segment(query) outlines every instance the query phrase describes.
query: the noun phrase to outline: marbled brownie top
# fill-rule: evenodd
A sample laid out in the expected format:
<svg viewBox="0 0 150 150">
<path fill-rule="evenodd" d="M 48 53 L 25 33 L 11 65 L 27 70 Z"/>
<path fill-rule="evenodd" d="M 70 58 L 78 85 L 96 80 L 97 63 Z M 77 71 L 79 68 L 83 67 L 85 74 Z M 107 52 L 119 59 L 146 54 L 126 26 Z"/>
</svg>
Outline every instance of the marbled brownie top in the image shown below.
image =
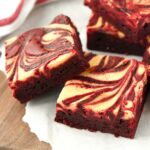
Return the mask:
<svg viewBox="0 0 150 150">
<path fill-rule="evenodd" d="M 57 111 L 61 110 L 65 111 L 70 110 L 74 112 L 80 110 L 87 114 L 92 114 L 97 116 L 102 115 L 106 119 L 110 120 L 115 117 L 127 120 L 134 119 L 136 110 L 141 103 L 142 103 L 143 97 L 142 93 L 145 86 L 147 82 L 147 75 L 145 67 L 143 64 L 133 59 L 130 60 L 125 58 L 112 56 L 103 56 L 97 55 L 90 53 L 86 53 L 85 56 L 88 61 L 89 61 L 90 67 L 89 69 L 74 78 L 74 79 L 67 81 L 58 99 L 57 104 Z"/>
<path fill-rule="evenodd" d="M 85 0 L 85 4 L 92 8 L 95 12 L 99 12 L 104 14 L 105 12 L 105 18 L 106 20 L 107 16 L 113 20 L 113 22 L 115 22 L 119 24 L 121 23 L 123 25 L 122 27 L 123 29 L 125 25 L 129 34 L 130 30 L 134 33 L 131 34 L 134 34 L 140 32 L 140 30 L 150 31 L 150 1 L 148 0 Z"/>
<path fill-rule="evenodd" d="M 132 42 L 136 43 L 136 42 L 140 43 L 144 45 L 146 45 L 150 44 L 150 37 L 148 34 L 145 38 L 141 39 L 137 40 L 139 41 L 134 41 L 134 39 L 132 40 L 130 35 L 126 34 L 125 33 L 121 31 L 110 23 L 108 22 L 102 17 L 98 14 L 96 13 L 92 13 L 89 23 L 87 27 L 87 32 L 93 32 L 91 31 L 99 32 L 113 36 L 117 38 L 125 40 L 129 42 L 129 43 Z"/>
<path fill-rule="evenodd" d="M 6 69 L 9 81 L 10 82 L 15 84 L 15 82 L 20 81 L 24 81 L 28 78 L 33 76 L 38 78 L 39 75 L 50 76 L 49 71 L 50 70 L 54 68 L 56 68 L 64 63 L 74 56 L 76 55 L 79 57 L 83 56 L 81 49 L 81 43 L 79 39 L 77 30 L 76 29 L 69 18 L 67 16 L 61 15 L 56 17 L 53 21 L 53 22 L 46 26 L 39 28 L 34 29 L 24 33 L 22 35 L 14 37 L 10 39 L 5 42 L 6 52 Z"/>
</svg>

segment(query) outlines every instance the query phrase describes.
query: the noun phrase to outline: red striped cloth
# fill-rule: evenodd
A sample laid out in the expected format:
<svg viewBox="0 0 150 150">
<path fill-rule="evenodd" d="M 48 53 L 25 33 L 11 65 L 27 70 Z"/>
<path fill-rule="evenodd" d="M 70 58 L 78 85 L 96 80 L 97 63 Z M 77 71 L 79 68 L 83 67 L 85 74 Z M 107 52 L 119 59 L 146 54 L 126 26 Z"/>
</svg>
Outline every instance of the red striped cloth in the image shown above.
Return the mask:
<svg viewBox="0 0 150 150">
<path fill-rule="evenodd" d="M 43 4 L 51 1 L 52 0 L 37 0 L 36 4 Z"/>
<path fill-rule="evenodd" d="M 22 24 L 25 20 L 29 14 L 33 9 L 36 5 L 39 5 L 47 3 L 53 1 L 51 0 L 0 0 L 0 38 L 11 33 L 12 32 L 22 25 Z"/>
</svg>

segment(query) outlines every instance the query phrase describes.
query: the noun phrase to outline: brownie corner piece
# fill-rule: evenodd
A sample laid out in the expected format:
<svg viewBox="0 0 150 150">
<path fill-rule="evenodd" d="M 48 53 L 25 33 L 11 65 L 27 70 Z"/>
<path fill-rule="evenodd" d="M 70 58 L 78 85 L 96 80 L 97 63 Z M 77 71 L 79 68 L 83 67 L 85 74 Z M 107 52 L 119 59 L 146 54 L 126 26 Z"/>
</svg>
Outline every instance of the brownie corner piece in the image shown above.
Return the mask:
<svg viewBox="0 0 150 150">
<path fill-rule="evenodd" d="M 6 69 L 9 85 L 13 92 L 13 96 L 19 100 L 22 103 L 26 102 L 35 97 L 47 91 L 51 88 L 63 84 L 67 80 L 71 78 L 75 75 L 83 71 L 88 67 L 88 63 L 84 58 L 81 44 L 77 30 L 71 21 L 69 17 L 62 15 L 55 18 L 49 25 L 39 28 L 33 29 L 13 38 L 10 39 L 5 42 L 6 56 Z"/>
<path fill-rule="evenodd" d="M 94 12 L 93 11 L 87 27 L 87 45 L 88 49 L 101 51 L 108 52 L 118 53 L 122 54 L 126 54 L 139 55 L 139 56 L 143 55 L 146 47 L 147 44 L 148 46 L 148 42 L 147 37 L 137 41 L 135 41 L 127 34 L 121 31 L 113 25 L 105 20 L 104 18 L 97 13 Z"/>
<path fill-rule="evenodd" d="M 147 0 L 131 0 L 133 1 L 123 0 L 120 1 L 116 0 L 85 0 L 85 4 L 90 7 L 93 11 L 98 13 L 103 16 L 106 20 L 113 24 L 116 27 L 127 34 L 131 34 L 129 35 L 134 39 L 141 39 L 145 36 L 150 34 L 150 2 Z"/>
<path fill-rule="evenodd" d="M 103 56 L 97 55 L 90 53 L 86 53 L 85 56 L 89 63 L 90 67 L 79 75 L 68 81 L 67 81 L 58 98 L 56 107 L 56 116 L 55 121 L 80 129 L 87 129 L 91 131 L 99 131 L 107 133 L 111 133 L 117 136 L 121 136 L 129 138 L 134 138 L 139 119 L 143 108 L 144 103 L 144 99 L 147 81 L 147 73 L 144 65 L 141 63 L 133 59 L 130 60 L 125 58 L 113 56 Z"/>
</svg>

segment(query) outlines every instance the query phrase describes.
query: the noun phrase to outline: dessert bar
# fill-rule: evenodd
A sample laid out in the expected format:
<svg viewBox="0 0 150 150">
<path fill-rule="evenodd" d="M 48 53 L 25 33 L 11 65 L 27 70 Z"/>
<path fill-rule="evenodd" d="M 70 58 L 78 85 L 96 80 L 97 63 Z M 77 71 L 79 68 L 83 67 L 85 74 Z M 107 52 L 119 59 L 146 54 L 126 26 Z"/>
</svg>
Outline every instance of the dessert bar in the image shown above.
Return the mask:
<svg viewBox="0 0 150 150">
<path fill-rule="evenodd" d="M 77 128 L 82 129 L 87 129 L 91 131 L 100 131 L 104 132 L 111 133 L 117 136 L 121 136 L 131 138 L 133 138 L 135 134 L 142 110 L 144 102 L 144 99 L 147 81 L 147 73 L 144 65 L 136 60 L 113 56 L 103 56 L 97 55 L 90 53 L 86 53 L 85 56 L 89 63 L 90 67 L 79 75 L 68 81 L 66 83 L 64 87 L 61 92 L 57 101 L 57 111 L 55 121 Z"/>
<path fill-rule="evenodd" d="M 143 37 L 150 34 L 150 1 L 148 0 L 85 0 L 85 4 L 89 6 L 93 11 L 99 13 L 104 18 L 111 23 L 116 27 L 127 34 L 129 34 L 135 41 L 142 38 Z"/>
<path fill-rule="evenodd" d="M 71 78 L 75 75 L 85 70 L 89 66 L 83 55 L 81 44 L 78 33 L 76 28 L 68 17 L 63 15 L 59 15 L 49 25 L 39 28 L 33 29 L 22 34 L 22 35 L 14 37 L 6 41 L 5 45 L 6 51 L 6 68 L 9 85 L 12 90 L 14 96 L 23 103 L 45 92 L 50 90 L 50 88 L 57 86 L 64 83 L 67 80 Z"/>
<path fill-rule="evenodd" d="M 87 47 L 92 50 L 98 50 L 108 52 L 118 53 L 125 54 L 130 54 L 139 55 L 143 56 L 146 46 L 148 43 L 148 38 L 150 38 L 148 35 L 147 37 L 135 42 L 135 41 L 131 39 L 131 37 L 119 30 L 111 24 L 104 20 L 99 14 L 95 13 L 93 13 L 90 19 L 89 23 L 87 27 Z"/>
</svg>

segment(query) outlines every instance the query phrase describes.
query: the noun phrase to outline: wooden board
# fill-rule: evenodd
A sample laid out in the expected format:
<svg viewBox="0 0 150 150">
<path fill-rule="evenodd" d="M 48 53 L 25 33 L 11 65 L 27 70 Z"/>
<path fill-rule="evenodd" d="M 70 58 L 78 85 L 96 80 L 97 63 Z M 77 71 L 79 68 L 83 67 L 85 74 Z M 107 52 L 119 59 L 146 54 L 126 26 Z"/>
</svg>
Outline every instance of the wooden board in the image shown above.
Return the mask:
<svg viewBox="0 0 150 150">
<path fill-rule="evenodd" d="M 16 99 L 12 97 L 11 90 L 9 89 L 5 75 L 0 71 L 0 150 L 51 150 L 51 148 L 49 144 L 42 142 L 39 141 L 35 134 L 31 133 L 29 128 L 27 124 L 25 124 L 22 120 L 22 118 L 25 112 L 25 105 L 20 104 Z"/>
</svg>

